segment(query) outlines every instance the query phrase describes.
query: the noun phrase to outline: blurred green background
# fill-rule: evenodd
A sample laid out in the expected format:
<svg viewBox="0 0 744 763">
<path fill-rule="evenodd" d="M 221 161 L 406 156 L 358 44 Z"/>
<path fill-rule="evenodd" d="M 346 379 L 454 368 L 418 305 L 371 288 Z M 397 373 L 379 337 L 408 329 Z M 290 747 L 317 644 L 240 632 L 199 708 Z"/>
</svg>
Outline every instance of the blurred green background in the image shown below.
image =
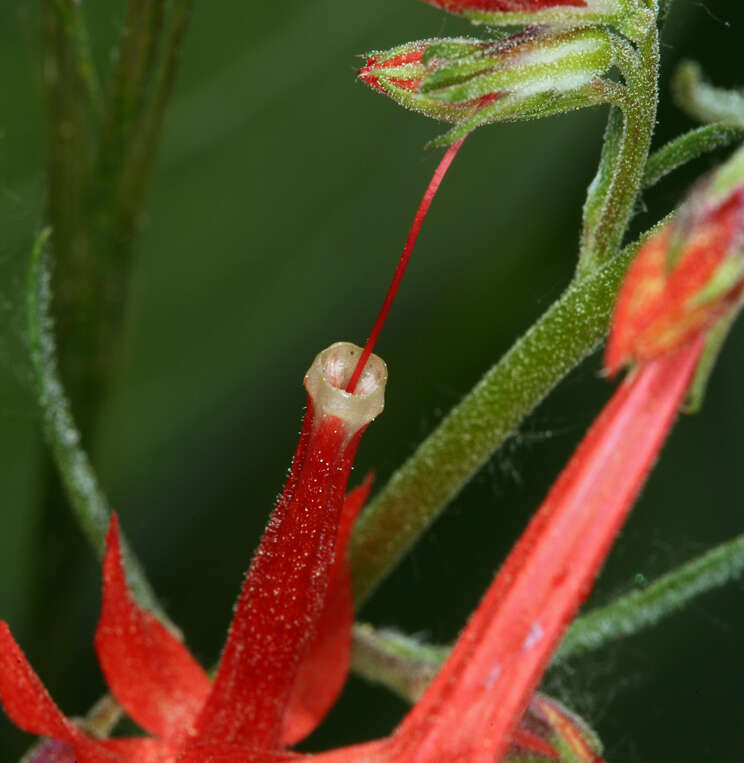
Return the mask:
<svg viewBox="0 0 744 763">
<path fill-rule="evenodd" d="M 414 0 L 301 0 L 201 3 L 196 7 L 142 230 L 136 243 L 123 366 L 87 445 L 108 494 L 169 611 L 204 664 L 216 660 L 242 576 L 290 462 L 305 402 L 301 379 L 314 354 L 332 341 L 365 339 L 438 153 L 422 147 L 441 127 L 398 108 L 354 80 L 360 52 L 422 37 L 471 33 L 468 25 Z M 438 196 L 378 350 L 391 369 L 386 411 L 365 436 L 354 475 L 375 469 L 381 485 L 418 442 L 564 288 L 574 267 L 580 206 L 597 159 L 606 112 L 596 109 L 532 124 L 484 128 L 468 140 Z M 43 448 L 23 336 L 22 288 L 27 251 L 44 218 L 44 115 L 38 75 L 40 34 L 36 4 L 0 2 L 0 512 L 0 610 L 59 704 L 70 714 L 82 714 L 103 690 L 92 647 L 99 595 L 99 566 L 68 516 L 41 517 L 38 506 Z M 608 761 L 738 761 L 744 759 L 743 586 L 736 585 L 707 596 L 653 631 L 553 671 L 545 685 L 594 724 L 606 744 Z M 363 618 L 442 642 L 454 638 L 508 549 L 610 391 L 595 356 L 569 377 L 470 485 L 362 612 Z M 592 595 L 596 605 L 635 587 L 638 572 L 650 578 L 743 530 L 741 465 L 744 424 L 740 369 L 744 343 L 743 325 L 730 338 L 701 415 L 681 422 Z M 676 0 L 666 32 L 658 144 L 692 125 L 670 102 L 668 78 L 681 57 L 696 58 L 719 86 L 740 84 L 744 10 L 738 2 Z M 352 676 L 342 700 L 304 749 L 317 749 L 388 733 L 406 708 L 395 697 Z M 645 228 L 677 202 L 685 185 L 724 155 L 718 154 L 672 176 L 646 197 L 633 226 Z M 105 71 L 122 20 L 123 0 L 86 3 L 96 61 Z M 0 717 L 0 761 L 12 761 L 30 740 Z"/>
</svg>

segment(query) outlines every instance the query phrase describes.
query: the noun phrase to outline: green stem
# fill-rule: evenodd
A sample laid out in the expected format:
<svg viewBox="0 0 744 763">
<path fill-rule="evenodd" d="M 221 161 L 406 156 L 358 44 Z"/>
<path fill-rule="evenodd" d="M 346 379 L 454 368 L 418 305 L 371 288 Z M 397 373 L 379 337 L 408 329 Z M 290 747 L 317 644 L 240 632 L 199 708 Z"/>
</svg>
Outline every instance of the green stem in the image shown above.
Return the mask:
<svg viewBox="0 0 744 763">
<path fill-rule="evenodd" d="M 583 209 L 582 236 L 588 236 L 588 231 L 596 229 L 603 213 L 605 203 L 616 173 L 616 169 L 620 160 L 623 147 L 624 119 L 622 110 L 616 105 L 611 105 L 603 139 L 602 150 L 597 171 L 587 191 L 587 196 Z"/>
<path fill-rule="evenodd" d="M 605 336 L 614 299 L 628 263 L 640 245 L 640 241 L 628 247 L 618 256 L 584 278 L 573 282 L 559 299 L 480 381 L 421 444 L 410 458 L 398 470 L 357 521 L 351 547 L 351 558 L 357 606 L 361 605 L 470 478 L 562 378 L 595 349 Z"/>
<path fill-rule="evenodd" d="M 74 402 L 80 401 L 82 407 L 88 398 L 87 380 L 92 372 L 83 368 L 78 350 L 82 345 L 82 338 L 94 329 L 86 307 L 89 295 L 96 291 L 86 274 L 90 271 L 93 257 L 88 200 L 92 183 L 96 139 L 94 108 L 91 102 L 90 79 L 85 76 L 86 66 L 81 61 L 81 40 L 85 39 L 79 7 L 73 0 L 43 0 L 42 9 L 44 52 L 43 78 L 47 113 L 47 190 L 49 218 L 55 232 L 55 247 L 57 259 L 62 267 L 60 281 L 55 290 L 56 312 L 59 317 L 59 333 L 66 349 L 62 371 L 65 378 L 81 390 Z"/>
<path fill-rule="evenodd" d="M 697 597 L 736 579 L 744 573 L 744 534 L 707 552 L 684 565 L 668 573 L 644 589 L 630 594 L 605 607 L 599 608 L 577 619 L 568 630 L 554 658 L 555 663 L 600 648 L 617 639 L 630 636 L 657 623 L 680 609 L 686 604 Z"/>
<path fill-rule="evenodd" d="M 656 115 L 658 96 L 659 42 L 657 24 L 651 24 L 645 36 L 639 40 L 637 50 L 628 43 L 618 40 L 616 47 L 618 62 L 625 81 L 624 91 L 616 105 L 622 113 L 622 122 L 617 108 L 611 109 L 598 172 L 589 189 L 584 211 L 584 219 L 577 275 L 583 277 L 615 255 L 621 244 L 636 203 L 649 151 Z"/>
<path fill-rule="evenodd" d="M 369 625 L 358 623 L 353 628 L 354 647 L 352 657 L 352 670 L 369 681 L 383 685 L 408 702 L 415 703 L 439 670 L 449 653 L 449 647 L 440 647 L 425 644 L 414 638 L 390 630 L 378 630 Z"/>
<path fill-rule="evenodd" d="M 117 63 L 108 86 L 103 109 L 97 96 L 97 83 L 87 55 L 86 31 L 77 1 L 69 0 L 44 0 L 45 56 L 45 80 L 49 117 L 49 220 L 55 232 L 54 243 L 57 266 L 54 293 L 57 334 L 64 352 L 60 353 L 61 370 L 80 428 L 86 433 L 91 430 L 101 398 L 118 364 L 121 328 L 127 289 L 131 245 L 139 220 L 177 70 L 192 0 L 129 0 L 125 24 L 117 50 Z"/>
<path fill-rule="evenodd" d="M 656 151 L 649 157 L 645 170 L 642 183 L 644 188 L 650 187 L 679 167 L 707 153 L 730 145 L 744 139 L 744 127 L 723 122 L 717 122 L 690 131 L 674 139 Z"/>
<path fill-rule="evenodd" d="M 193 6 L 193 0 L 177 0 L 172 9 L 163 47 L 162 60 L 153 75 L 153 93 L 147 109 L 142 116 L 127 148 L 128 154 L 113 188 L 114 200 L 122 221 L 122 227 L 131 234 L 134 230 L 142 200 L 153 169 L 159 146 L 159 140 L 174 87 L 184 41 Z M 162 25 L 162 20 L 158 20 L 158 31 Z"/>
<path fill-rule="evenodd" d="M 99 557 L 103 557 L 105 537 L 111 514 L 108 503 L 98 484 L 95 473 L 81 444 L 81 438 L 76 426 L 58 373 L 54 338 L 49 310 L 51 298 L 50 276 L 46 266 L 45 245 L 51 232 L 47 230 L 38 236 L 31 254 L 27 288 L 27 329 L 31 360 L 38 390 L 45 434 L 70 503 L 81 528 Z M 123 542 L 125 562 L 128 578 L 134 594 L 141 605 L 165 617 L 141 566 L 129 549 L 128 544 Z"/>
</svg>

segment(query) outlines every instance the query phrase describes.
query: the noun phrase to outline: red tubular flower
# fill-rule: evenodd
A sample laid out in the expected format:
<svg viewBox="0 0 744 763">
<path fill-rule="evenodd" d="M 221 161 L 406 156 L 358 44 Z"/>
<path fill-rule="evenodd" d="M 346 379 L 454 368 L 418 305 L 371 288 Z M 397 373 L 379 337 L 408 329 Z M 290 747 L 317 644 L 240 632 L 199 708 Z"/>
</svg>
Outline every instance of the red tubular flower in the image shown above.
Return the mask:
<svg viewBox="0 0 744 763">
<path fill-rule="evenodd" d="M 197 740 L 206 743 L 219 741 L 246 744 L 264 749 L 279 749 L 284 739 L 287 708 L 301 663 L 312 643 L 326 598 L 328 578 L 346 485 L 360 437 L 369 422 L 382 411 L 386 367 L 378 357 L 368 363 L 355 396 L 344 391 L 360 349 L 340 342 L 319 355 L 307 375 L 308 408 L 292 471 L 254 559 L 233 620 L 212 691 L 196 723 Z"/>
<path fill-rule="evenodd" d="M 233 760 L 282 760 L 293 755 L 281 751 L 314 729 L 335 699 L 348 672 L 353 611 L 351 585 L 346 555 L 351 526 L 369 491 L 370 481 L 343 499 L 358 442 L 368 423 L 382 411 L 386 369 L 379 357 L 369 358 L 354 395 L 344 391 L 361 350 L 346 343 L 336 343 L 317 357 L 305 378 L 309 404 L 290 475 L 245 580 L 214 683 L 177 638 L 151 614 L 137 606 L 127 586 L 122 565 L 117 521 L 114 515 L 107 538 L 102 611 L 95 640 L 100 664 L 112 692 L 128 714 L 154 738 L 97 740 L 86 735 L 61 714 L 28 663 L 4 622 L 0 622 L 0 702 L 16 725 L 33 734 L 50 737 L 72 748 L 79 763 L 170 763 L 179 759 L 206 761 L 210 747 L 230 747 Z"/>
</svg>

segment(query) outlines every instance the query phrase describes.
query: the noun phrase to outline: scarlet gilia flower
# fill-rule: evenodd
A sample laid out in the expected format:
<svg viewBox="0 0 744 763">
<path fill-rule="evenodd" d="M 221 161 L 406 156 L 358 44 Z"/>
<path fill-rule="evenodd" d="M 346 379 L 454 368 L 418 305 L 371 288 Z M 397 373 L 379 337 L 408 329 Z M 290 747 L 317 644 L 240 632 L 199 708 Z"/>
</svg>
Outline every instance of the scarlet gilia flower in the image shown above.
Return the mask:
<svg viewBox="0 0 744 763">
<path fill-rule="evenodd" d="M 596 25 L 614 26 L 631 35 L 642 32 L 653 21 L 653 16 L 640 0 L 424 0 L 432 5 L 455 14 L 464 16 L 473 22 L 497 26 L 535 26 L 570 27 Z"/>
<path fill-rule="evenodd" d="M 603 29 L 585 29 L 556 33 L 538 29 L 531 29 L 507 38 L 495 41 L 481 41 L 470 38 L 432 39 L 407 44 L 388 51 L 370 53 L 365 67 L 360 70 L 359 77 L 375 89 L 387 95 L 401 105 L 435 119 L 457 124 L 441 143 L 456 140 L 482 124 L 543 116 L 603 102 L 607 95 L 599 78 L 611 68 L 614 58 L 612 42 Z"/>
<path fill-rule="evenodd" d="M 311 758 L 320 763 L 499 763 L 512 749 L 515 760 L 540 759 L 598 763 L 603 759 L 593 738 L 565 708 L 533 693 L 564 631 L 588 593 L 670 429 L 697 366 L 707 329 L 719 313 L 719 301 L 704 297 L 708 316 L 699 316 L 681 339 L 646 357 L 622 383 L 583 440 L 499 572 L 458 639 L 446 663 L 390 737 L 307 757 L 285 751 L 315 726 L 337 694 L 347 672 L 352 613 L 351 586 L 345 556 L 351 524 L 365 498 L 368 484 L 343 499 L 355 451 L 364 428 L 382 410 L 385 369 L 382 361 L 351 345 L 337 344 L 320 354 L 307 374 L 308 408 L 290 476 L 246 577 L 214 683 L 177 639 L 151 614 L 137 607 L 125 581 L 115 516 L 108 534 L 102 612 L 95 645 L 107 682 L 124 709 L 153 737 L 103 740 L 87 736 L 59 712 L 4 623 L 0 623 L 0 703 L 20 728 L 61 742 L 60 754 L 73 752 L 78 763 L 241 763 Z M 712 211 L 700 214 L 715 227 L 705 237 L 710 245 L 723 241 L 727 258 L 732 251 L 732 219 L 740 220 L 740 184 L 727 185 L 731 172 L 714 176 L 704 196 Z M 659 300 L 677 305 L 674 277 L 663 282 Z M 671 262 L 678 263 L 700 226 L 692 223 Z M 724 300 L 729 305 L 741 284 L 741 268 L 737 280 L 725 279 Z M 614 322 L 622 327 L 624 308 L 620 303 Z M 722 279 L 705 280 L 704 295 Z M 46 763 L 60 763 L 45 747 Z"/>
<path fill-rule="evenodd" d="M 744 182 L 734 183 L 722 193 L 717 189 L 718 179 L 723 175 L 720 171 L 698 185 L 671 221 L 646 241 L 635 257 L 617 301 L 613 326 L 606 350 L 605 365 L 609 374 L 615 373 L 622 365 L 646 362 L 661 355 L 672 352 L 699 335 L 737 306 L 744 290 Z"/>
<path fill-rule="evenodd" d="M 346 555 L 351 526 L 368 493 L 370 481 L 343 498 L 359 439 L 370 421 L 382 411 L 387 368 L 376 355 L 368 360 L 353 395 L 344 390 L 362 350 L 347 343 L 338 343 L 318 355 L 304 380 L 308 393 L 307 411 L 288 481 L 273 513 L 242 588 L 223 653 L 213 683 L 179 640 L 152 615 L 137 605 L 128 589 L 122 565 L 117 520 L 113 517 L 107 538 L 102 609 L 95 640 L 99 662 L 112 692 L 129 716 L 153 736 L 149 738 L 100 740 L 87 736 L 60 712 L 29 665 L 5 623 L 0 623 L 0 701 L 9 717 L 23 730 L 62 742 L 67 748 L 42 750 L 43 760 L 61 761 L 71 747 L 79 763 L 169 763 L 180 759 L 206 761 L 216 748 L 237 751 L 233 761 L 284 759 L 279 752 L 308 734 L 322 718 L 340 691 L 348 670 L 353 612 L 351 584 Z"/>
</svg>

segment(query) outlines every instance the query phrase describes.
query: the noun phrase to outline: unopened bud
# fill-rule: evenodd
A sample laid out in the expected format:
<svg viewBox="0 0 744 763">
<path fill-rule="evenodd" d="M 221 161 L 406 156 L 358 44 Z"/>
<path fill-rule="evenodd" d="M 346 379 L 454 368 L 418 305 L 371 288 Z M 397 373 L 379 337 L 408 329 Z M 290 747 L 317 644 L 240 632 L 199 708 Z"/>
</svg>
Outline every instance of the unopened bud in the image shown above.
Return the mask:
<svg viewBox="0 0 744 763">
<path fill-rule="evenodd" d="M 629 270 L 617 300 L 605 357 L 605 368 L 610 375 L 626 364 L 645 362 L 674 351 L 709 329 L 739 303 L 744 289 L 744 178 L 731 180 L 731 168 L 744 168 L 743 154 L 737 162 L 731 162 L 696 187 L 672 220 L 647 240 L 638 252 Z"/>
<path fill-rule="evenodd" d="M 470 38 L 434 39 L 416 42 L 385 52 L 373 53 L 360 73 L 361 78 L 405 107 L 419 111 L 430 117 L 459 125 L 460 129 L 452 139 L 484 123 L 536 117 L 598 103 L 602 100 L 602 89 L 593 85 L 614 63 L 613 46 L 607 33 L 600 29 L 585 29 L 554 33 L 532 29 L 500 40 L 483 41 Z"/>
</svg>

